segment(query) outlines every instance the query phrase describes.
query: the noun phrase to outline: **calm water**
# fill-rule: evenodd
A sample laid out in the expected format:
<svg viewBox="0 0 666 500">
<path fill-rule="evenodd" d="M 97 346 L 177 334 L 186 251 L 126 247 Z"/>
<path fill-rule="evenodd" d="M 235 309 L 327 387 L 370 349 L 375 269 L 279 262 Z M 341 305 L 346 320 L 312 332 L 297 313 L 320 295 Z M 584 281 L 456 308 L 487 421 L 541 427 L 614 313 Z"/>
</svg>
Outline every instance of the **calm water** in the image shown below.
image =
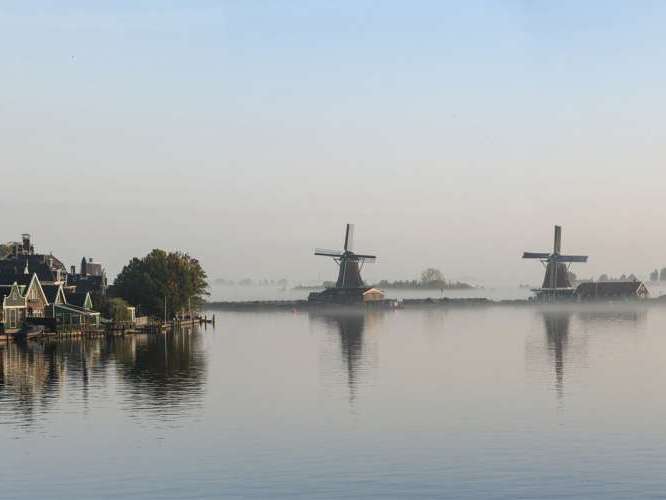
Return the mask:
<svg viewBox="0 0 666 500">
<path fill-rule="evenodd" d="M 56 344 L 0 347 L 0 433 L 3 465 L 0 469 L 0 498 L 453 498 L 604 498 L 664 498 L 666 487 L 666 308 L 634 309 L 615 307 L 561 310 L 524 308 L 449 309 L 339 315 L 306 313 L 217 313 L 217 328 L 163 336 L 62 342 Z"/>
</svg>

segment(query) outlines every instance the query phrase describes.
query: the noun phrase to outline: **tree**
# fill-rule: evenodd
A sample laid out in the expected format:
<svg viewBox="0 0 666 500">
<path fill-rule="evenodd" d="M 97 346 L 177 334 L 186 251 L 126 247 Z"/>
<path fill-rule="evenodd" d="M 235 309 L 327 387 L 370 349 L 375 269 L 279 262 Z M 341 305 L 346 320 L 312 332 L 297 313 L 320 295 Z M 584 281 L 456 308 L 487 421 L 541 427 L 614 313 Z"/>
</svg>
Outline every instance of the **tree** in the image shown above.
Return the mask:
<svg viewBox="0 0 666 500">
<path fill-rule="evenodd" d="M 428 268 L 421 273 L 421 284 L 424 285 L 430 285 L 428 286 L 439 285 L 444 286 L 446 282 L 442 273 L 440 270 L 433 268 Z"/>
<path fill-rule="evenodd" d="M 572 284 L 576 282 L 577 280 L 577 276 L 574 272 L 568 271 L 567 274 L 569 280 Z"/>
<path fill-rule="evenodd" d="M 143 312 L 160 317 L 164 314 L 165 298 L 167 313 L 169 317 L 190 307 L 197 309 L 203 304 L 205 297 L 209 295 L 208 289 L 207 276 L 198 260 L 180 252 L 167 252 L 163 250 L 155 249 L 143 258 L 133 258 L 123 269 L 116 279 L 109 292 L 111 296 L 119 297 L 136 306 L 140 306 Z"/>
<path fill-rule="evenodd" d="M 0 259 L 3 259 L 7 257 L 11 254 L 13 250 L 13 246 L 9 243 L 5 244 L 0 244 Z"/>
<path fill-rule="evenodd" d="M 666 268 L 662 268 L 660 272 L 659 279 L 661 281 L 666 281 Z"/>
<path fill-rule="evenodd" d="M 609 281 L 609 278 L 607 274 L 603 274 L 599 276 L 599 281 Z"/>
<path fill-rule="evenodd" d="M 649 277 L 650 281 L 655 282 L 659 280 L 659 272 L 656 268 L 654 271 L 650 273 Z"/>
<path fill-rule="evenodd" d="M 128 310 L 129 304 L 124 299 L 117 297 L 110 297 L 106 295 L 97 294 L 93 300 L 94 309 L 101 313 L 102 317 L 109 319 L 115 322 L 126 321 L 130 319 Z"/>
</svg>

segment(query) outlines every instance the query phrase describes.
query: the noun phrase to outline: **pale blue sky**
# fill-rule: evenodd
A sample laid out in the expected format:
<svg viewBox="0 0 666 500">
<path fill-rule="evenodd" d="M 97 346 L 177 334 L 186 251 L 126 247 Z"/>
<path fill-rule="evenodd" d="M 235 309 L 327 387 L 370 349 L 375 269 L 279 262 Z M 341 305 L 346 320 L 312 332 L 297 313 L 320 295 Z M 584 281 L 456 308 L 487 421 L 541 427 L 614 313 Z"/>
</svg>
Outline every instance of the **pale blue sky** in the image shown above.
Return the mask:
<svg viewBox="0 0 666 500">
<path fill-rule="evenodd" d="M 592 255 L 590 263 L 579 267 L 579 274 L 642 272 L 666 264 L 664 151 L 666 2 L 401 2 L 348 1 L 111 2 L 93 7 L 90 2 L 3 2 L 0 6 L 0 53 L 3 60 L 0 101 L 0 144 L 3 185 L 3 241 L 30 230 L 38 246 L 76 263 L 84 252 L 105 261 L 113 274 L 132 256 L 156 247 L 184 249 L 201 258 L 212 276 L 308 279 L 335 273 L 330 263 L 311 255 L 312 247 L 339 245 L 345 222 L 356 222 L 359 250 L 376 252 L 380 259 L 367 278 L 407 278 L 427 266 L 441 267 L 448 276 L 500 282 L 538 281 L 541 269 L 519 258 L 522 250 L 548 250 L 554 222 L 564 225 L 564 250 Z"/>
</svg>

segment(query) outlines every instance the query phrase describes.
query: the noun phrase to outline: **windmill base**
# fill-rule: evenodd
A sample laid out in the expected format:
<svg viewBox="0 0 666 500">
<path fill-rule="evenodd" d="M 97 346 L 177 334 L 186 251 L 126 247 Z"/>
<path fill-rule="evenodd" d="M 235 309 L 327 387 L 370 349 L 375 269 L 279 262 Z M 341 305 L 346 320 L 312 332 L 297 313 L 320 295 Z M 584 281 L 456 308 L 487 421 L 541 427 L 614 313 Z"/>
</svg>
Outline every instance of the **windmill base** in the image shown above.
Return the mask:
<svg viewBox="0 0 666 500">
<path fill-rule="evenodd" d="M 343 288 L 333 287 L 335 288 L 328 288 L 321 292 L 311 292 L 308 297 L 308 302 L 315 303 L 350 304 L 360 304 L 364 303 L 364 293 L 371 289 L 371 287 L 365 287 Z"/>
<path fill-rule="evenodd" d="M 576 290 L 571 287 L 562 287 L 558 288 L 545 288 L 531 289 L 536 295 L 533 300 L 540 302 L 563 302 L 576 301 Z"/>
</svg>

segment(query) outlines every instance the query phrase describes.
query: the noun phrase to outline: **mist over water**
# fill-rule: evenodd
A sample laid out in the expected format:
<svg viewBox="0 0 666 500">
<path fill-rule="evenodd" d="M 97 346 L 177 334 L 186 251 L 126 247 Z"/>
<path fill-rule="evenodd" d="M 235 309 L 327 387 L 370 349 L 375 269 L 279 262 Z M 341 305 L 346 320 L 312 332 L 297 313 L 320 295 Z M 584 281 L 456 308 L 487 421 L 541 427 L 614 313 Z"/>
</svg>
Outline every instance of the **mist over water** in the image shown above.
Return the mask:
<svg viewBox="0 0 666 500">
<path fill-rule="evenodd" d="M 490 284 L 476 288 L 459 290 L 455 289 L 438 290 L 434 289 L 395 289 L 391 288 L 384 290 L 387 298 L 397 299 L 414 298 L 438 298 L 442 297 L 459 298 L 487 298 L 491 300 L 525 300 L 535 295 L 528 286 L 523 287 Z M 307 299 L 309 293 L 314 290 L 321 290 L 324 288 L 314 289 L 302 289 L 296 288 L 292 285 L 283 286 L 269 285 L 262 286 L 252 285 L 233 285 L 212 283 L 210 291 L 209 301 L 243 301 L 266 300 L 302 300 Z M 646 283 L 651 297 L 657 297 L 666 294 L 666 283 Z"/>
<path fill-rule="evenodd" d="M 665 404 L 661 354 L 666 347 L 666 308 L 657 305 L 461 308 L 334 313 L 325 310 L 300 313 L 216 313 L 217 327 L 156 336 L 0 346 L 0 435 L 5 453 L 13 458 L 2 466 L 0 498 L 60 497 L 167 498 L 403 498 L 419 496 L 445 498 L 648 498 L 666 490 L 662 472 L 666 464 Z"/>
</svg>

